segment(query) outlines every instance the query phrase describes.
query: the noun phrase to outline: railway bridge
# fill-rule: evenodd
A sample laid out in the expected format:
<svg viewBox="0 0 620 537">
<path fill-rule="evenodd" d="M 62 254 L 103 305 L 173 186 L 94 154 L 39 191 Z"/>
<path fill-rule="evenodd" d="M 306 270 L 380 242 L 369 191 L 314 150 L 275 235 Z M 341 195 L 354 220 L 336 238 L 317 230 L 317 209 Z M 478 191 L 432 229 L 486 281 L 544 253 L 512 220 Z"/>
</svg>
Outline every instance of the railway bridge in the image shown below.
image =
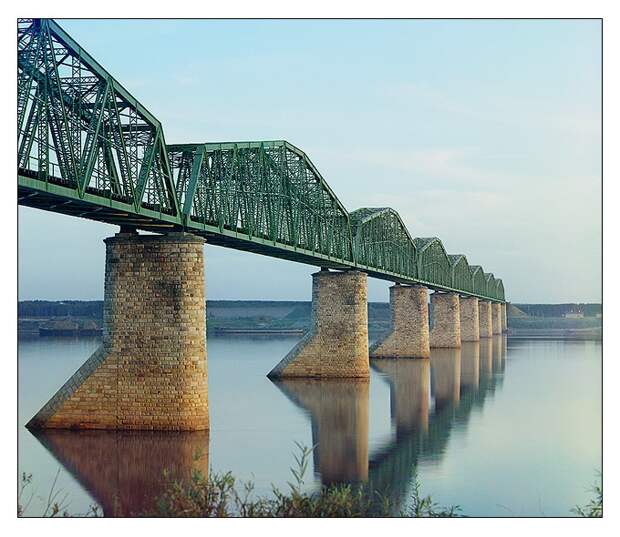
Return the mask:
<svg viewBox="0 0 620 537">
<path fill-rule="evenodd" d="M 503 281 L 461 255 L 448 254 L 439 238 L 414 238 L 394 208 L 367 207 L 348 212 L 306 153 L 286 141 L 167 144 L 161 122 L 150 112 L 52 19 L 19 19 L 18 24 L 18 88 L 17 119 L 18 151 L 18 204 L 120 226 L 120 232 L 106 240 L 104 332 L 102 345 L 31 420 L 30 427 L 121 429 L 193 430 L 209 428 L 207 386 L 204 242 L 317 266 L 312 289 L 313 327 L 300 343 L 268 374 L 272 378 L 369 378 L 369 358 L 428 358 L 431 347 L 459 348 L 461 341 L 475 341 L 505 330 L 506 307 Z M 392 331 L 369 349 L 367 321 L 367 276 L 391 281 Z M 433 291 L 429 321 L 428 290 Z"/>
</svg>

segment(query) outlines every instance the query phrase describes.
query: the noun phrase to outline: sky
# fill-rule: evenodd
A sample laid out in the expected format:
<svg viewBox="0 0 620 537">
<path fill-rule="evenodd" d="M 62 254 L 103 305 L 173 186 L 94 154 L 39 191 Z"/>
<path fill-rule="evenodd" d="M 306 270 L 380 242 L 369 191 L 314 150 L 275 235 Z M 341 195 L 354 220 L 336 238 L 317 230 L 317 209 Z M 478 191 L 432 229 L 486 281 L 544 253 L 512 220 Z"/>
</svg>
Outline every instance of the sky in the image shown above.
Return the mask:
<svg viewBox="0 0 620 537">
<path fill-rule="evenodd" d="M 601 302 L 601 22 L 590 20 L 384 20 L 380 21 L 204 20 L 58 20 L 62 27 L 162 122 L 167 143 L 261 140 L 287 140 L 306 152 L 349 212 L 360 207 L 391 207 L 399 213 L 412 236 L 439 236 L 449 253 L 465 254 L 470 264 L 479 264 L 503 280 L 507 299 L 515 303 Z M 116 226 L 19 207 L 19 300 L 103 299 L 105 239 L 118 231 Z M 207 245 L 205 251 L 207 299 L 310 300 L 312 266 Z M 369 278 L 369 301 L 388 301 L 388 282 Z"/>
</svg>

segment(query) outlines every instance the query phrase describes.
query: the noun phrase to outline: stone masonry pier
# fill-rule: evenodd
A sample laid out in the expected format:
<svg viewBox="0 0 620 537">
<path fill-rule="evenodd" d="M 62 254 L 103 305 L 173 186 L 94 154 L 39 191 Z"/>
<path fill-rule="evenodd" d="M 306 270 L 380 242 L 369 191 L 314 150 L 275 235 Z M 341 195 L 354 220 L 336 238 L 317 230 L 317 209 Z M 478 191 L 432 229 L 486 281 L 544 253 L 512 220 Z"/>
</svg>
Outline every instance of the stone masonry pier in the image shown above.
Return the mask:
<svg viewBox="0 0 620 537">
<path fill-rule="evenodd" d="M 480 337 L 479 303 L 478 297 L 462 297 L 459 299 L 460 307 L 460 319 L 461 341 L 464 342 L 468 342 L 479 341 Z"/>
<path fill-rule="evenodd" d="M 454 293 L 433 292 L 431 295 L 433 326 L 430 335 L 430 346 L 434 348 L 459 348 L 461 345 L 461 329 L 460 316 L 459 295 Z"/>
<path fill-rule="evenodd" d="M 117 430 L 203 430 L 209 428 L 207 380 L 203 239 L 182 233 L 163 235 L 139 235 L 135 233 L 120 233 L 105 240 L 106 250 L 103 341 L 101 346 L 30 421 L 27 427 L 38 428 L 110 429 Z"/>
<path fill-rule="evenodd" d="M 488 338 L 492 337 L 493 333 L 493 325 L 491 307 L 491 303 L 488 301 L 479 300 L 479 332 L 480 338 Z"/>
<path fill-rule="evenodd" d="M 508 327 L 507 326 L 507 306 L 506 302 L 501 304 L 502 312 L 502 324 L 503 332 L 507 332 Z"/>
<path fill-rule="evenodd" d="M 313 275 L 312 308 L 312 329 L 267 376 L 271 378 L 290 378 L 294 377 L 319 378 L 369 378 L 369 372 L 367 301 L 367 274 L 357 271 L 335 272 L 321 270 Z"/>
<path fill-rule="evenodd" d="M 391 330 L 387 336 L 373 345 L 370 349 L 370 358 L 426 358 L 430 357 L 429 332 L 428 299 L 427 289 L 423 286 L 408 286 L 396 284 L 390 288 Z"/>
<path fill-rule="evenodd" d="M 493 335 L 498 335 L 502 333 L 502 305 L 499 303 L 491 303 L 492 317 L 492 331 Z"/>
</svg>

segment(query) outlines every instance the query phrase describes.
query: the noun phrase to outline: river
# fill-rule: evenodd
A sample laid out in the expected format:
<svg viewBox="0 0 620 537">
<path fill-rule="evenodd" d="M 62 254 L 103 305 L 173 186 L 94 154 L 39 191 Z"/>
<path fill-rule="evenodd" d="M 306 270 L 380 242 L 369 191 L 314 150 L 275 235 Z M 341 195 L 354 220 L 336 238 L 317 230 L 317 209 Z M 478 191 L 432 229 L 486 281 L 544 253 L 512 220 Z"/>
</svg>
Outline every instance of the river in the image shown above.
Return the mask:
<svg viewBox="0 0 620 537">
<path fill-rule="evenodd" d="M 572 506 L 586 502 L 601 465 L 601 342 L 587 341 L 509 339 L 499 336 L 455 350 L 433 349 L 431 360 L 371 360 L 371 382 L 297 380 L 273 383 L 265 376 L 299 339 L 292 337 L 267 338 L 208 337 L 209 398 L 211 429 L 208 433 L 135 433 L 55 431 L 34 435 L 23 426 L 99 345 L 99 338 L 37 338 L 18 341 L 19 471 L 32 474 L 32 484 L 23 492 L 22 503 L 31 498 L 26 515 L 42 515 L 52 486 L 71 514 L 86 513 L 91 505 L 98 505 L 106 515 L 132 513 L 145 507 L 149 493 L 157 492 L 163 468 L 186 477 L 193 466 L 212 473 L 230 471 L 240 480 L 253 480 L 257 494 L 269 494 L 272 484 L 285 490 L 298 449 L 294 442 L 314 448 L 305 479 L 308 490 L 332 482 L 367 482 L 391 498 L 396 510 L 407 508 L 414 468 L 424 493 L 443 505 L 460 505 L 464 514 L 475 516 L 567 516 Z"/>
</svg>

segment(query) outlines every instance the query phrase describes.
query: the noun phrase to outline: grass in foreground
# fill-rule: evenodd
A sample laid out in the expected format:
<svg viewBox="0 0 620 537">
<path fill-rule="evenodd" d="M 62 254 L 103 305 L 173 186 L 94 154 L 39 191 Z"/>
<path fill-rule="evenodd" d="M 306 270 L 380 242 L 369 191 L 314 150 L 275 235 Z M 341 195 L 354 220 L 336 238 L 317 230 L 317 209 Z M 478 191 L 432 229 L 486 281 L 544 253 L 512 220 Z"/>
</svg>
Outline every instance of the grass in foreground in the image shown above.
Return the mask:
<svg viewBox="0 0 620 537">
<path fill-rule="evenodd" d="M 293 478 L 288 491 L 282 491 L 273 485 L 270 497 L 254 497 L 254 486 L 252 482 L 242 483 L 240 492 L 235 479 L 230 472 L 222 474 L 212 473 L 207 478 L 198 470 L 193 471 L 190 479 L 184 482 L 173 480 L 164 472 L 164 493 L 154 499 L 153 508 L 135 515 L 145 517 L 337 517 L 345 518 L 364 517 L 457 517 L 464 516 L 459 506 L 442 507 L 429 496 L 423 496 L 417 474 L 413 474 L 413 485 L 408 509 L 397 512 L 387 497 L 376 491 L 369 491 L 365 486 L 339 485 L 325 486 L 314 492 L 303 492 L 304 478 L 312 450 L 297 444 L 301 454 L 295 457 L 296 467 L 290 469 Z M 41 517 L 70 516 L 101 516 L 100 510 L 94 505 L 86 514 L 68 514 L 65 503 L 66 497 L 60 497 L 60 491 L 55 491 L 56 478 L 47 499 L 47 505 Z M 594 496 L 586 505 L 573 507 L 571 513 L 584 517 L 602 517 L 602 486 L 596 482 L 592 489 Z M 18 517 L 25 516 L 34 493 L 26 499 L 23 494 L 31 485 L 32 475 L 23 474 L 18 499 Z"/>
<path fill-rule="evenodd" d="M 284 492 L 272 485 L 272 496 L 253 499 L 254 486 L 251 482 L 243 484 L 239 493 L 234 476 L 229 473 L 206 476 L 195 470 L 189 482 L 169 482 L 165 492 L 156 501 L 154 507 L 140 516 L 175 517 L 337 517 L 345 518 L 362 517 L 383 517 L 394 516 L 393 508 L 389 501 L 377 492 L 370 492 L 363 487 L 355 487 L 351 485 L 333 485 L 322 487 L 317 492 L 303 492 L 303 486 L 311 449 L 297 444 L 301 454 L 295 457 L 297 466 L 290 469 L 294 480 L 288 483 L 290 491 Z M 413 517 L 447 517 L 460 516 L 460 507 L 442 508 L 428 496 L 422 496 L 417 476 L 415 476 L 410 508 L 398 516 Z"/>
</svg>

